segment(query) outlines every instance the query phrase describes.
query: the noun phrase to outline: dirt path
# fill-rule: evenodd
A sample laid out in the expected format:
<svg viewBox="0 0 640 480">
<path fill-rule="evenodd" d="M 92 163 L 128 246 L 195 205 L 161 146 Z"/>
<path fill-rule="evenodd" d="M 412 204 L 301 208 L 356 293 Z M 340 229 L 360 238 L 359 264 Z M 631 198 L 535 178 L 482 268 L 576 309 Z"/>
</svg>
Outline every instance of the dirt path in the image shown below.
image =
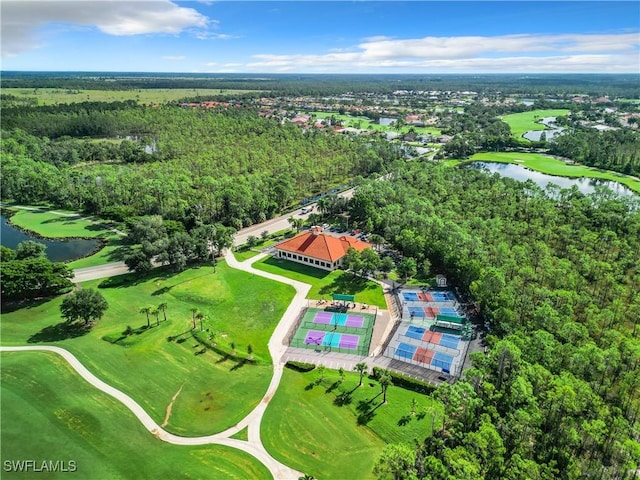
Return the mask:
<svg viewBox="0 0 640 480">
<path fill-rule="evenodd" d="M 178 396 L 181 392 L 184 386 L 184 382 L 176 393 L 175 393 L 166 409 L 165 416 L 162 425 L 160 426 L 164 428 L 168 423 L 171 413 L 173 405 L 173 404 Z"/>
</svg>

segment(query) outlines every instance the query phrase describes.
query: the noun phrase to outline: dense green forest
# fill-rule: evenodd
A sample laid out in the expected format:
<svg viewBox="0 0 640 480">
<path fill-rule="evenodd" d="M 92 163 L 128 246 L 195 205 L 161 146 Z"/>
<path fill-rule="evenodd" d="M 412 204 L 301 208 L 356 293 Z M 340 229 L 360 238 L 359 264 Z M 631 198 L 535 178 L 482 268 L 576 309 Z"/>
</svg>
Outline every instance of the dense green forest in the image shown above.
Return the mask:
<svg viewBox="0 0 640 480">
<path fill-rule="evenodd" d="M 109 216 L 119 211 L 113 218 L 117 220 L 136 215 L 161 215 L 166 219 L 181 220 L 193 216 L 207 224 L 219 222 L 238 228 L 262 221 L 310 196 L 326 191 L 354 178 L 384 171 L 385 165 L 400 156 L 397 147 L 380 139 L 366 138 L 351 139 L 333 133 L 314 130 L 304 131 L 295 126 L 259 117 L 253 110 L 237 108 L 214 111 L 166 106 L 158 108 L 137 107 L 126 103 L 97 108 L 94 103 L 69 106 L 7 109 L 2 118 L 2 144 L 3 156 L 2 199 L 25 203 L 48 201 L 56 206 Z"/>
<path fill-rule="evenodd" d="M 637 131 L 627 130 L 616 130 L 600 132 L 584 129 L 575 129 L 569 134 L 560 135 L 554 142 L 549 143 L 550 153 L 572 159 L 583 164 L 636 176 L 640 176 L 640 136 Z"/>
<path fill-rule="evenodd" d="M 631 478 L 640 461 L 639 427 L 640 403 L 640 344 L 638 340 L 640 312 L 640 207 L 637 198 L 614 198 L 606 189 L 587 197 L 575 190 L 560 190 L 553 186 L 544 191 L 531 182 L 522 183 L 464 168 L 450 168 L 426 163 L 410 163 L 398 167 L 389 182 L 368 182 L 360 187 L 350 205 L 352 219 L 370 228 L 419 265 L 428 259 L 435 271 L 445 273 L 476 301 L 490 327 L 488 355 L 476 354 L 473 366 L 456 385 L 441 385 L 434 395 L 445 405 L 445 419 L 441 431 L 413 448 L 389 447 L 382 456 L 380 478 L 472 479 L 526 479 Z M 392 464 L 398 470 L 390 473 L 384 466 Z"/>
<path fill-rule="evenodd" d="M 584 94 L 596 96 L 608 95 L 637 98 L 637 75 L 559 74 L 522 75 L 508 74 L 461 75 L 419 75 L 397 74 L 378 75 L 338 74 L 182 74 L 165 73 L 53 72 L 3 72 L 0 86 L 5 87 L 91 89 L 188 88 L 203 88 L 261 90 L 261 95 L 316 95 L 341 94 L 345 92 L 362 93 L 389 93 L 399 90 L 415 90 L 430 91 L 435 90 L 458 91 L 469 90 L 492 93 L 497 91 L 530 95 L 560 94 Z"/>
</svg>

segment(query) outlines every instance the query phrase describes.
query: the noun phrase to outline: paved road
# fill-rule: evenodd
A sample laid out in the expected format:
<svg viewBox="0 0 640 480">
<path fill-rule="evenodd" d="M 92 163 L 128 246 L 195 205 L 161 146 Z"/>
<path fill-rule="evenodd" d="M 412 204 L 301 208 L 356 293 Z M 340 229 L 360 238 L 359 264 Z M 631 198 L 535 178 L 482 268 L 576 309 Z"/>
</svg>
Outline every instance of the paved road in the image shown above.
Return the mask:
<svg viewBox="0 0 640 480">
<path fill-rule="evenodd" d="M 256 275 L 292 285 L 297 292 L 270 338 L 268 346 L 274 365 L 272 379 L 266 392 L 259 404 L 243 419 L 234 426 L 217 434 L 199 437 L 182 437 L 169 433 L 156 423 L 138 403 L 126 394 L 99 379 L 93 374 L 71 353 L 63 348 L 52 346 L 30 346 L 0 347 L 0 352 L 33 351 L 46 351 L 60 355 L 77 371 L 79 375 L 92 385 L 123 403 L 137 417 L 147 430 L 157 438 L 172 444 L 187 445 L 219 444 L 239 449 L 255 457 L 265 465 L 276 480 L 298 479 L 303 474 L 274 459 L 265 449 L 260 438 L 260 423 L 269 403 L 275 394 L 281 379 L 284 365 L 283 358 L 287 348 L 284 342 L 285 336 L 294 323 L 301 308 L 306 305 L 306 298 L 310 285 L 254 269 L 250 264 L 266 255 L 259 255 L 244 262 L 238 262 L 230 251 L 226 255 L 226 261 L 231 267 L 246 271 Z M 248 431 L 248 441 L 229 438 L 246 427 Z M 96 270 L 94 267 L 82 270 Z"/>
<path fill-rule="evenodd" d="M 312 203 L 305 206 L 306 207 L 313 207 L 310 213 L 302 214 L 302 209 L 298 209 L 281 216 L 273 218 L 262 223 L 239 230 L 234 237 L 234 246 L 238 246 L 247 242 L 248 237 L 252 235 L 258 237 L 265 231 L 271 234 L 277 231 L 283 230 L 291 228 L 291 225 L 288 220 L 291 217 L 307 219 L 311 213 L 317 212 L 317 203 Z M 351 198 L 353 195 L 355 190 L 352 188 L 342 192 L 336 195 L 345 198 Z"/>
<path fill-rule="evenodd" d="M 129 271 L 124 262 L 113 262 L 107 264 L 91 267 L 82 268 L 73 270 L 74 276 L 73 281 L 76 283 L 119 275 L 126 273 Z"/>
<path fill-rule="evenodd" d="M 234 237 L 234 246 L 238 246 L 247 242 L 248 237 L 252 235 L 258 237 L 266 230 L 269 234 L 292 227 L 288 220 L 292 216 L 299 218 L 307 219 L 310 213 L 302 214 L 300 209 L 297 210 L 252 226 L 239 230 Z M 77 283 L 128 273 L 128 269 L 123 262 L 113 262 L 108 264 L 92 267 L 88 267 L 74 270 L 74 282 Z M 346 198 L 351 198 L 355 192 L 353 188 L 337 194 L 338 196 Z M 18 207 L 20 208 L 36 210 L 38 208 L 27 207 Z M 307 205 L 307 207 L 313 206 L 315 212 L 316 203 Z M 49 212 L 64 215 L 71 215 L 60 212 Z M 123 235 L 125 235 L 121 232 L 117 232 Z"/>
</svg>

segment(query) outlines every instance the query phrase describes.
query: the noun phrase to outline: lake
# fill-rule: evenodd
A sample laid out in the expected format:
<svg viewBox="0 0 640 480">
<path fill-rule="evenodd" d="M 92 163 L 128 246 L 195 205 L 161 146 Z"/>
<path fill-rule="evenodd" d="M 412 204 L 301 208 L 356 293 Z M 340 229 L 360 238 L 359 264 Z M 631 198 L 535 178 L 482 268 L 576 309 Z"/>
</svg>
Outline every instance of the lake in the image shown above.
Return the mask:
<svg viewBox="0 0 640 480">
<path fill-rule="evenodd" d="M 90 239 L 67 239 L 61 240 L 45 239 L 34 237 L 23 231 L 16 228 L 9 224 L 6 217 L 0 215 L 0 237 L 2 245 L 14 249 L 21 242 L 31 240 L 44 244 L 46 247 L 46 255 L 51 261 L 60 262 L 70 261 L 85 257 L 98 250 L 101 245 L 101 241 Z"/>
<path fill-rule="evenodd" d="M 531 141 L 540 141 L 543 131 L 548 142 L 560 134 L 564 129 L 564 128 L 556 125 L 556 117 L 546 117 L 541 119 L 539 123 L 541 123 L 548 128 L 545 130 L 531 130 L 524 133 L 523 137 Z"/>
<path fill-rule="evenodd" d="M 379 125 L 384 126 L 388 126 L 396 122 L 398 120 L 394 118 L 389 118 L 381 117 L 379 120 Z"/>
<path fill-rule="evenodd" d="M 575 185 L 583 194 L 590 194 L 595 192 L 596 187 L 603 186 L 607 187 L 619 195 L 632 195 L 636 194 L 632 190 L 617 182 L 605 180 L 589 178 L 573 178 L 550 175 L 535 171 L 516 164 L 474 161 L 469 164 L 470 167 L 487 169 L 491 172 L 520 181 L 532 180 L 542 188 L 546 188 L 547 185 L 551 183 L 555 184 L 562 188 L 570 188 Z"/>
</svg>

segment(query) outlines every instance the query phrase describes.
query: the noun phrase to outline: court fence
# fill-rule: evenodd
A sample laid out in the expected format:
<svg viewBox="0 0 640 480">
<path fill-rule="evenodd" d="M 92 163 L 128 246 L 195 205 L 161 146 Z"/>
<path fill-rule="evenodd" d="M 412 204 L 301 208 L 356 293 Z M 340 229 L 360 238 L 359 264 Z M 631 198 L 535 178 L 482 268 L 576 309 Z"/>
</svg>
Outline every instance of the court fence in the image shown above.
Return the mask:
<svg viewBox="0 0 640 480">
<path fill-rule="evenodd" d="M 315 352 L 356 354 L 362 356 L 368 356 L 370 341 L 366 341 L 364 344 L 352 349 L 353 348 L 344 348 L 326 345 L 318 345 L 305 343 L 305 339 L 293 338 L 290 344 L 291 347 L 311 349 L 317 351 Z"/>
</svg>

